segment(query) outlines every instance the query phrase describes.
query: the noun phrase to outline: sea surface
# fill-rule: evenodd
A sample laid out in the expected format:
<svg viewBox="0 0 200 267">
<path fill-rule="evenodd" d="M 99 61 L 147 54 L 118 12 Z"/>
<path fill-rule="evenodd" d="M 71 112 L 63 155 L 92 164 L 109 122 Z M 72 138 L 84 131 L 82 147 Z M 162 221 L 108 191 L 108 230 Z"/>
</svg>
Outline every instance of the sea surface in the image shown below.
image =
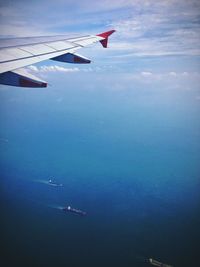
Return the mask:
<svg viewBox="0 0 200 267">
<path fill-rule="evenodd" d="M 134 89 L 120 90 L 76 88 L 58 87 L 39 90 L 7 89 L 0 91 L 1 112 L 0 119 L 0 169 L 1 173 L 0 186 L 1 220 L 1 267 L 44 267 L 140 267 L 151 266 L 147 259 L 152 258 L 176 267 L 197 267 L 199 262 L 200 224 L 200 104 L 199 99 L 186 90 L 155 90 L 146 88 L 139 90 Z M 83 217 L 70 213 L 65 213 L 61 208 L 69 205 L 88 213 Z M 48 184 L 49 179 L 62 183 L 64 187 L 55 187 Z"/>
</svg>

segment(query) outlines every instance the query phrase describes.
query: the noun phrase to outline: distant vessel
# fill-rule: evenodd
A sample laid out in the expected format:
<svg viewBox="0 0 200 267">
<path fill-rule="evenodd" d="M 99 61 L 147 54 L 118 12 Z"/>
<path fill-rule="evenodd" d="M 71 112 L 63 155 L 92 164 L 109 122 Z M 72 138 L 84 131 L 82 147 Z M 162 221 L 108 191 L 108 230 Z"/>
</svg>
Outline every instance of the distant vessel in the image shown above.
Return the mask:
<svg viewBox="0 0 200 267">
<path fill-rule="evenodd" d="M 65 208 L 64 206 L 63 211 L 68 212 L 74 213 L 81 216 L 85 216 L 86 214 L 87 213 L 78 209 L 73 208 L 69 206 L 66 207 Z"/>
<path fill-rule="evenodd" d="M 155 266 L 160 267 L 174 267 L 171 265 L 165 264 L 156 260 L 155 260 L 151 258 L 149 258 L 149 263 Z"/>
<path fill-rule="evenodd" d="M 48 182 L 50 185 L 60 187 L 64 185 L 61 183 L 57 183 L 53 181 L 51 180 L 53 179 L 49 179 Z"/>
</svg>

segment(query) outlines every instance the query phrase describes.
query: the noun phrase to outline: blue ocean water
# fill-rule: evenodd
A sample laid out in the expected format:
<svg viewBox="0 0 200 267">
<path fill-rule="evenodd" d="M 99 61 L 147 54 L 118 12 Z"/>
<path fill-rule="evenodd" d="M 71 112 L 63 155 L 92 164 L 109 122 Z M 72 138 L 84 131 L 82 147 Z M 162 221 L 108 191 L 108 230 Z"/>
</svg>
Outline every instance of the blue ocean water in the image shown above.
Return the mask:
<svg viewBox="0 0 200 267">
<path fill-rule="evenodd" d="M 200 220 L 200 196 L 199 192 L 200 176 L 199 160 L 200 156 L 200 124 L 199 120 L 200 108 L 199 102 L 189 90 L 175 90 L 131 89 L 115 91 L 106 89 L 91 90 L 86 88 L 72 89 L 61 86 L 42 90 L 25 90 L 13 89 L 1 90 L 1 127 L 0 131 L 1 163 L 0 197 L 1 201 L 1 220 L 2 266 L 65 266 L 69 267 L 96 266 L 134 267 L 149 266 L 147 258 L 153 258 L 178 267 L 197 267 L 200 236 L 199 224 Z M 65 213 L 58 208 L 69 205 L 87 212 L 87 216 L 81 217 Z M 64 187 L 53 187 L 44 182 L 53 177 L 58 183 L 63 183 Z"/>
</svg>

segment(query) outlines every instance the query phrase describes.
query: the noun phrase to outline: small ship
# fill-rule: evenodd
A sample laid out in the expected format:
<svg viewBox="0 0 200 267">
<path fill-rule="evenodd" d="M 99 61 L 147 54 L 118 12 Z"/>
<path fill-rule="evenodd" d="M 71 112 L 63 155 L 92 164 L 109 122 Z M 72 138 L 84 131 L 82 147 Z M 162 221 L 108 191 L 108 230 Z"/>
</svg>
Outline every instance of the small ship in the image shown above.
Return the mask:
<svg viewBox="0 0 200 267">
<path fill-rule="evenodd" d="M 151 265 L 159 267 L 174 267 L 171 265 L 169 265 L 158 261 L 151 258 L 148 259 L 148 260 Z"/>
<path fill-rule="evenodd" d="M 83 211 L 78 209 L 72 208 L 71 206 L 67 206 L 61 209 L 66 212 L 70 212 L 81 216 L 85 216 L 86 214 L 87 213 Z"/>
<path fill-rule="evenodd" d="M 49 185 L 57 187 L 62 187 L 63 185 L 64 184 L 55 182 L 51 179 L 49 179 L 48 182 Z"/>
</svg>

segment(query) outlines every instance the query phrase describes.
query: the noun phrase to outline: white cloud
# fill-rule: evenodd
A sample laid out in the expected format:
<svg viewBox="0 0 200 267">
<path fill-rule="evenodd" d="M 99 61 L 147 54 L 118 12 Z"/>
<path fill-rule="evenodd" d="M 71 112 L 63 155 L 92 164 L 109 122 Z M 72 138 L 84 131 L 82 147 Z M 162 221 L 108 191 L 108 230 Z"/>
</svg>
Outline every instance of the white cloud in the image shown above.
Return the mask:
<svg viewBox="0 0 200 267">
<path fill-rule="evenodd" d="M 141 71 L 141 75 L 146 77 L 154 75 L 152 73 L 152 72 L 143 71 L 142 73 Z"/>
<path fill-rule="evenodd" d="M 113 37 L 116 43 L 113 45 L 115 50 L 124 50 L 125 54 L 132 52 L 135 56 L 150 56 L 185 55 L 200 55 L 200 25 L 199 21 L 200 9 L 200 2 L 196 0 L 188 1 L 179 1 L 175 0 L 167 1 L 147 1 L 139 6 L 138 1 L 133 1 L 137 5 L 133 9 L 132 13 L 129 17 L 116 20 L 111 23 L 111 27 L 115 28 L 118 34 Z"/>
<path fill-rule="evenodd" d="M 185 74 L 187 73 L 185 72 L 176 72 L 172 71 L 168 72 L 160 72 L 162 73 L 157 72 L 141 71 L 142 72 L 137 72 L 126 74 L 125 74 L 124 78 L 125 76 L 127 80 L 133 80 L 138 81 L 142 83 L 152 83 L 150 84 L 158 83 L 158 82 L 163 84 L 167 83 L 171 84 L 170 83 L 178 82 L 176 83 L 179 84 L 183 86 L 194 84 L 196 84 L 198 86 L 199 83 L 200 85 L 200 73 L 193 72 Z"/>
<path fill-rule="evenodd" d="M 39 68 L 33 65 L 30 65 L 27 69 L 32 71 L 35 72 L 39 72 Z"/>
<path fill-rule="evenodd" d="M 32 65 L 28 67 L 29 70 L 36 73 L 37 72 L 41 73 L 52 72 L 78 72 L 79 70 L 80 69 L 76 67 L 72 68 L 67 68 L 60 66 L 56 65 L 52 65 L 46 66 L 46 65 L 38 67 Z"/>
<path fill-rule="evenodd" d="M 170 72 L 169 75 L 175 77 L 177 76 L 177 73 L 175 72 Z"/>
</svg>

